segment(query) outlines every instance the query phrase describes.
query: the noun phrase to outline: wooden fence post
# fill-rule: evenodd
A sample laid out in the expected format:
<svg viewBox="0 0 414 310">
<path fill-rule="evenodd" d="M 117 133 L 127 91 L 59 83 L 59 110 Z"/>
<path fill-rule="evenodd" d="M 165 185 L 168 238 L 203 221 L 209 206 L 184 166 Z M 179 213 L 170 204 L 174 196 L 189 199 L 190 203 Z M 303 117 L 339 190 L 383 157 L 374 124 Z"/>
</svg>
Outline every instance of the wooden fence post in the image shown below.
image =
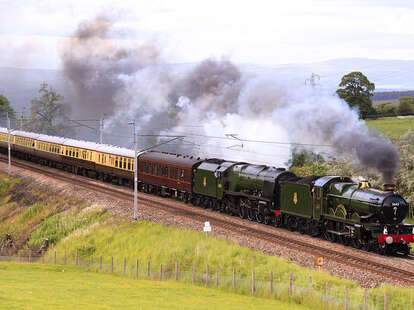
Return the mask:
<svg viewBox="0 0 414 310">
<path fill-rule="evenodd" d="M 91 267 L 93 267 L 94 261 L 93 257 L 91 254 L 90 263 Z"/>
<path fill-rule="evenodd" d="M 44 255 L 42 255 L 42 264 L 44 264 Z"/>
<path fill-rule="evenodd" d="M 54 264 L 58 263 L 57 262 L 56 255 L 56 249 L 54 252 Z"/>
<path fill-rule="evenodd" d="M 290 276 L 289 291 L 289 297 L 291 297 L 293 293 L 293 281 L 294 281 L 293 277 L 293 273 L 291 271 Z"/>
<path fill-rule="evenodd" d="M 220 286 L 219 285 L 219 275 L 218 266 L 216 266 L 216 287 Z"/>
<path fill-rule="evenodd" d="M 330 288 L 328 283 L 326 281 L 326 304 L 328 308 L 329 306 L 330 292 Z"/>
<path fill-rule="evenodd" d="M 388 297 L 386 293 L 384 295 L 384 310 L 388 310 Z"/>
<path fill-rule="evenodd" d="M 100 258 L 99 262 L 100 266 L 99 267 L 102 272 L 103 264 L 103 260 L 101 255 Z"/>
<path fill-rule="evenodd" d="M 148 261 L 147 266 L 147 276 L 149 279 L 151 275 L 150 266 L 151 265 L 150 261 Z"/>
<path fill-rule="evenodd" d="M 76 266 L 80 265 L 79 264 L 79 261 L 78 250 L 76 250 Z"/>
<path fill-rule="evenodd" d="M 193 264 L 193 268 L 191 269 L 193 269 L 192 280 L 192 284 L 194 285 L 196 281 L 196 269 L 195 264 Z"/>
<path fill-rule="evenodd" d="M 368 303 L 368 299 L 367 296 L 368 298 L 367 294 L 368 296 L 367 291 L 367 289 L 365 289 L 364 292 L 364 310 L 367 310 Z"/>
<path fill-rule="evenodd" d="M 206 272 L 205 285 L 208 286 L 209 274 L 209 266 L 210 265 L 206 264 Z"/>
<path fill-rule="evenodd" d="M 233 267 L 233 288 L 237 287 L 236 286 L 236 268 Z"/>
<path fill-rule="evenodd" d="M 273 292 L 273 273 L 271 270 L 270 275 L 270 293 L 272 296 Z"/>
<path fill-rule="evenodd" d="M 256 289 L 255 286 L 255 271 L 253 268 L 252 273 L 252 295 L 254 295 Z"/>
<path fill-rule="evenodd" d="M 114 270 L 114 259 L 112 255 L 111 257 L 111 270 L 112 274 Z"/>
<path fill-rule="evenodd" d="M 139 263 L 137 258 L 136 261 L 136 279 L 138 279 L 138 263 Z"/>
<path fill-rule="evenodd" d="M 28 260 L 30 264 L 31 262 L 31 251 L 29 248 L 29 255 Z"/>
<path fill-rule="evenodd" d="M 126 274 L 126 257 L 124 257 L 123 266 L 123 273 Z"/>
<path fill-rule="evenodd" d="M 67 264 L 67 260 L 66 249 L 64 252 L 64 264 L 66 265 Z"/>
<path fill-rule="evenodd" d="M 175 280 L 178 281 L 178 262 L 175 262 Z"/>
<path fill-rule="evenodd" d="M 161 263 L 160 265 L 160 273 L 159 280 L 161 281 L 162 280 L 163 272 L 163 267 Z"/>
<path fill-rule="evenodd" d="M 347 286 L 345 289 L 345 310 L 348 310 L 349 308 L 349 291 Z"/>
<path fill-rule="evenodd" d="M 309 276 L 309 283 L 308 285 L 309 291 L 310 294 L 312 290 L 312 276 Z"/>
</svg>

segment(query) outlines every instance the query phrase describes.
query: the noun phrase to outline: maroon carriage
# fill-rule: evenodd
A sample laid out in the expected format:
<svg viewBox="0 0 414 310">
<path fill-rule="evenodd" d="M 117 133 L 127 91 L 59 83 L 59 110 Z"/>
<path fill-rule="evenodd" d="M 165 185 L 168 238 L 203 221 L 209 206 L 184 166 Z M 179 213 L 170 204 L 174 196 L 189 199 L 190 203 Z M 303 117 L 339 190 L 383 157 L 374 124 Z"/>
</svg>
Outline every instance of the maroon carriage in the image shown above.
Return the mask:
<svg viewBox="0 0 414 310">
<path fill-rule="evenodd" d="M 176 195 L 181 197 L 186 200 L 189 198 L 192 191 L 192 170 L 201 163 L 201 159 L 191 156 L 184 156 L 175 154 L 156 152 L 147 152 L 139 156 L 138 161 L 138 178 L 140 183 L 140 187 L 144 189 L 144 191 L 158 193 L 165 196 Z"/>
</svg>

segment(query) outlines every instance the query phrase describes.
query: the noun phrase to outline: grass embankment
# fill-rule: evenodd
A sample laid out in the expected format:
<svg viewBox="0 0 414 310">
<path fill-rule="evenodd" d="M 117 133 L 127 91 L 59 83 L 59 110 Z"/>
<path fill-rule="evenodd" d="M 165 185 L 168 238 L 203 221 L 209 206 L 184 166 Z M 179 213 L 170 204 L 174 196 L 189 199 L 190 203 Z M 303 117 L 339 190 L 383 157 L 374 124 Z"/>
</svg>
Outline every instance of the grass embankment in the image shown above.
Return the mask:
<svg viewBox="0 0 414 310">
<path fill-rule="evenodd" d="M 95 264 L 89 271 L 97 271 L 98 256 L 102 256 L 105 264 L 109 265 L 111 255 L 115 260 L 115 273 L 120 274 L 124 256 L 134 276 L 135 260 L 140 259 L 140 275 L 145 272 L 146 262 L 150 260 L 153 274 L 157 272 L 161 263 L 166 273 L 173 271 L 175 262 L 179 262 L 180 277 L 184 280 L 184 271 L 190 271 L 193 263 L 200 274 L 204 273 L 206 264 L 209 264 L 211 277 L 210 285 L 215 285 L 215 269 L 219 267 L 220 277 L 220 288 L 245 294 L 251 294 L 250 287 L 251 270 L 255 269 L 256 273 L 257 289 L 256 296 L 269 296 L 269 274 L 272 270 L 274 274 L 275 292 L 272 297 L 284 301 L 288 300 L 288 287 L 290 272 L 294 272 L 296 297 L 292 300 L 298 303 L 305 303 L 309 309 L 319 309 L 323 303 L 326 283 L 330 288 L 331 301 L 337 298 L 343 301 L 346 285 L 350 290 L 350 301 L 359 304 L 363 299 L 363 290 L 354 283 L 333 277 L 326 273 L 300 267 L 287 260 L 253 251 L 222 239 L 208 238 L 202 233 L 187 231 L 148 222 L 140 222 L 132 223 L 124 219 L 112 218 L 99 207 L 88 207 L 75 201 L 71 203 L 63 197 L 39 192 L 33 195 L 36 201 L 25 204 L 28 200 L 17 195 L 20 182 L 0 176 L 6 185 L 0 183 L 1 194 L 0 211 L 1 218 L 0 227 L 1 233 L 12 233 L 13 238 L 21 238 L 19 233 L 28 236 L 24 246 L 36 247 L 44 238 L 49 238 L 52 246 L 45 257 L 52 261 L 56 249 L 60 263 L 64 252 L 70 262 L 78 251 L 81 261 L 88 262 L 93 255 Z M 404 309 L 411 305 L 413 290 L 387 286 L 369 291 L 369 298 L 371 305 L 374 300 L 381 306 L 384 292 L 388 293 L 390 309 Z M 233 266 L 237 271 L 237 289 L 232 289 L 231 281 Z M 307 291 L 299 288 L 307 288 L 309 274 L 313 280 L 313 290 L 311 295 L 307 295 Z M 191 283 L 191 271 L 186 279 Z M 14 276 L 13 269 L 7 279 Z M 121 281 L 131 281 L 126 276 Z M 204 297 L 209 296 L 210 291 L 206 291 Z M 53 280 L 50 285 L 55 286 Z M 25 197 L 31 196 L 26 193 Z"/>
<path fill-rule="evenodd" d="M 306 310 L 306 307 L 268 299 L 261 299 L 192 286 L 181 283 L 148 281 L 138 281 L 131 279 L 103 274 L 94 273 L 70 266 L 32 265 L 9 263 L 0 263 L 0 308 L 5 309 L 122 309 L 253 309 Z"/>
<path fill-rule="evenodd" d="M 402 119 L 395 117 L 389 117 L 385 118 L 381 118 L 376 120 L 367 120 L 366 123 L 368 126 L 373 127 L 380 131 L 382 133 L 390 137 L 395 138 L 403 135 L 409 130 L 414 131 L 414 118 L 402 118 Z"/>
<path fill-rule="evenodd" d="M 5 174 L 0 174 L 0 244 L 4 242 L 6 234 L 10 234 L 13 240 L 14 248 L 9 249 L 6 254 L 16 254 L 18 251 L 29 248 L 35 251 L 39 249 L 43 242 L 44 238 L 49 238 L 49 244 L 53 245 L 58 241 L 77 229 L 87 226 L 97 221 L 102 220 L 106 216 L 104 210 L 98 207 L 85 209 L 87 205 L 75 198 L 58 195 L 47 190 L 37 188 L 19 179 L 9 178 Z"/>
</svg>

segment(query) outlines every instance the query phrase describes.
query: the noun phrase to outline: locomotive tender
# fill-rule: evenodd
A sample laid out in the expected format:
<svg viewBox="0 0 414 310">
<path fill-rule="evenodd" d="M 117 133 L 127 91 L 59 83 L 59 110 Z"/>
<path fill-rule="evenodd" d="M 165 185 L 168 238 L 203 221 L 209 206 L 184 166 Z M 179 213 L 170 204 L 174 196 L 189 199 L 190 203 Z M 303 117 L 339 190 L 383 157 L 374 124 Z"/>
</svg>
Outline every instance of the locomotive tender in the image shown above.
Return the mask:
<svg viewBox="0 0 414 310">
<path fill-rule="evenodd" d="M 145 152 L 138 157 L 138 187 L 140 191 L 168 197 L 175 197 L 198 206 L 235 215 L 262 223 L 286 228 L 315 236 L 320 235 L 328 240 L 385 254 L 398 252 L 407 255 L 410 250 L 410 243 L 414 242 L 414 225 L 405 224 L 404 219 L 408 216 L 409 204 L 394 191 L 394 186 L 389 184 L 382 190 L 371 188 L 368 182 L 355 183 L 350 178 L 338 176 L 315 176 L 300 178 L 285 169 L 213 158 L 205 159 L 159 152 Z M 134 151 L 127 149 L 94 143 L 13 130 L 11 134 L 11 150 L 13 156 L 66 170 L 78 174 L 129 186 L 133 186 L 134 164 Z M 8 130 L 0 127 L 0 151 L 7 152 Z"/>
</svg>

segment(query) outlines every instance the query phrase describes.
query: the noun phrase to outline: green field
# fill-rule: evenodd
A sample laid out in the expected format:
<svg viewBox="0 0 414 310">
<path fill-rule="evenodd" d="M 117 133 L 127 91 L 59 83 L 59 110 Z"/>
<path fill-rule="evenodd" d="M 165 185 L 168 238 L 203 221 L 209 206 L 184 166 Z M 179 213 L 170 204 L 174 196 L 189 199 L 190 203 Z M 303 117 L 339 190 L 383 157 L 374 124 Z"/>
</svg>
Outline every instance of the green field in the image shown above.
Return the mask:
<svg viewBox="0 0 414 310">
<path fill-rule="evenodd" d="M 268 299 L 257 298 L 224 292 L 219 290 L 196 287 L 180 283 L 136 280 L 112 275 L 87 272 L 82 269 L 68 266 L 7 263 L 0 263 L 0 309 L 77 309 L 211 309 L 255 309 L 306 310 L 306 307 Z"/>
<path fill-rule="evenodd" d="M 381 118 L 376 120 L 367 120 L 366 123 L 368 126 L 373 127 L 380 131 L 382 133 L 390 137 L 396 138 L 404 134 L 409 130 L 414 133 L 414 118 L 408 118 L 400 119 L 396 117 L 389 117 L 385 118 Z"/>
</svg>

